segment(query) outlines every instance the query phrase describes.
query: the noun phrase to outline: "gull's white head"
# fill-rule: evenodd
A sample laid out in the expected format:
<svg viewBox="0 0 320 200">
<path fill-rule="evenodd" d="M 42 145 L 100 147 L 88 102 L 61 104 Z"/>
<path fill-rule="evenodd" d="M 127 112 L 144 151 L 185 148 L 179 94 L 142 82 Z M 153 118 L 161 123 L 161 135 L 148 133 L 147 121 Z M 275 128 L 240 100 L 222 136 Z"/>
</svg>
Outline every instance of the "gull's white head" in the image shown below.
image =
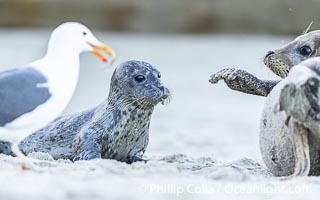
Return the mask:
<svg viewBox="0 0 320 200">
<path fill-rule="evenodd" d="M 99 57 L 102 61 L 106 62 L 109 60 L 99 51 L 103 51 L 110 55 L 114 60 L 115 56 L 115 52 L 111 48 L 97 40 L 91 30 L 82 24 L 75 22 L 66 22 L 57 27 L 52 33 L 50 37 L 47 54 L 55 53 L 59 52 L 65 54 L 75 54 L 79 55 L 85 52 L 90 52 L 94 54 Z"/>
</svg>

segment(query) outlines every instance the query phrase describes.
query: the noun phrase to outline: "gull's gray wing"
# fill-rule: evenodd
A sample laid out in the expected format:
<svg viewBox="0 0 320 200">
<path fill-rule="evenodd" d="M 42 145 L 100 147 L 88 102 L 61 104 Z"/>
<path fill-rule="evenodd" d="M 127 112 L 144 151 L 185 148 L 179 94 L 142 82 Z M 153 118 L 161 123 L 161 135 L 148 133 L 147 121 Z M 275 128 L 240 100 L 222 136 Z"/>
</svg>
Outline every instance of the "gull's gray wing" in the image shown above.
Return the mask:
<svg viewBox="0 0 320 200">
<path fill-rule="evenodd" d="M 21 68 L 5 71 L 0 74 L 0 127 L 3 127 L 21 116 L 34 110 L 39 106 L 45 103 L 51 96 L 47 84 L 48 82 L 46 77 L 42 73 L 31 67 Z"/>
</svg>

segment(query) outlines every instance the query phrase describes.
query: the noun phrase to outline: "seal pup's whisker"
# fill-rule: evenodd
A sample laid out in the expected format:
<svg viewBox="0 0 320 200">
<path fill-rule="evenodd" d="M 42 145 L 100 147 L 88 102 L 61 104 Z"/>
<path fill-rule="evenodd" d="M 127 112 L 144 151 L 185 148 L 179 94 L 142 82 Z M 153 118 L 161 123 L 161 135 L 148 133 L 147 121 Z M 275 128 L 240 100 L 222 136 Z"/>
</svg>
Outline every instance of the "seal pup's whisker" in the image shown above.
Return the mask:
<svg viewBox="0 0 320 200">
<path fill-rule="evenodd" d="M 166 106 L 172 101 L 173 95 L 173 93 L 170 92 L 170 93 L 166 99 L 163 100 L 165 101 L 161 104 Z"/>
</svg>

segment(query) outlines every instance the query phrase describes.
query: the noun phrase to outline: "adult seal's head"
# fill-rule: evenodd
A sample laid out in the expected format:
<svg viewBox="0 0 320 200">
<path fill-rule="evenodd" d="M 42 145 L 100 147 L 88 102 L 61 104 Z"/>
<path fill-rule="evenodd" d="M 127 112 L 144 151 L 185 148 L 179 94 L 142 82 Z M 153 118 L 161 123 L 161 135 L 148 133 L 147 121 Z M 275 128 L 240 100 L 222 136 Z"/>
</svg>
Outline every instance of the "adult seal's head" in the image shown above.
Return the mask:
<svg viewBox="0 0 320 200">
<path fill-rule="evenodd" d="M 317 31 L 313 31 L 305 34 L 298 37 L 293 41 L 288 44 L 284 47 L 273 51 L 269 51 L 264 58 L 264 62 L 267 67 L 271 69 L 274 73 L 282 78 L 286 77 L 292 67 L 311 57 L 318 57 L 320 54 L 319 48 L 320 46 L 320 32 L 318 29 Z"/>
<path fill-rule="evenodd" d="M 148 109 L 153 107 L 160 102 L 164 102 L 169 97 L 170 93 L 168 89 L 163 84 L 161 80 L 161 74 L 158 70 L 148 63 L 143 61 L 128 61 L 121 64 L 115 71 L 112 77 L 111 84 L 111 88 L 109 96 L 109 99 L 113 99 L 115 95 L 118 102 L 132 103 L 133 104 L 144 109 Z"/>
</svg>

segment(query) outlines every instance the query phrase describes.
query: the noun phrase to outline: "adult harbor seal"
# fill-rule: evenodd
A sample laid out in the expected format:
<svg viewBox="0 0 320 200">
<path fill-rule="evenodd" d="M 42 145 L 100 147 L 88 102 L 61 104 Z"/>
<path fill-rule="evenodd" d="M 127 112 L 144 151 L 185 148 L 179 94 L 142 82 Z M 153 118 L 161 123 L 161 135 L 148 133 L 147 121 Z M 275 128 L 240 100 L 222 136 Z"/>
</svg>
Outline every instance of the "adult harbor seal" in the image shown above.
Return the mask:
<svg viewBox="0 0 320 200">
<path fill-rule="evenodd" d="M 129 163 L 137 161 L 143 161 L 142 157 L 147 147 L 149 136 L 149 127 L 151 116 L 156 105 L 160 102 L 166 101 L 170 95 L 169 90 L 162 84 L 160 72 L 147 62 L 139 61 L 127 61 L 118 66 L 112 76 L 109 95 L 106 101 L 94 108 L 77 114 L 65 116 L 57 119 L 44 128 L 34 133 L 25 139 L 19 144 L 19 148 L 26 155 L 33 152 L 41 152 L 48 153 L 55 159 L 86 160 L 98 158 L 114 159 Z"/>
<path fill-rule="evenodd" d="M 294 67 L 290 72 L 288 76 L 275 87 L 268 96 L 263 110 L 260 127 L 260 146 L 263 159 L 268 169 L 276 176 L 320 175 L 320 93 L 319 87 L 320 85 L 320 58 L 311 58 Z"/>
<path fill-rule="evenodd" d="M 273 72 L 277 75 L 282 78 L 286 77 L 293 66 L 297 65 L 308 58 L 320 56 L 320 50 L 319 52 L 320 42 L 320 31 L 316 30 L 302 35 L 298 37 L 293 41 L 288 44 L 284 47 L 273 51 L 269 51 L 265 56 L 264 60 L 264 64 Z M 249 73 L 244 70 L 232 68 L 225 68 L 216 73 L 212 75 L 209 81 L 214 84 L 223 79 L 227 85 L 230 89 L 250 94 L 262 96 L 267 96 L 276 84 L 277 85 L 281 80 L 261 80 Z"/>
</svg>

